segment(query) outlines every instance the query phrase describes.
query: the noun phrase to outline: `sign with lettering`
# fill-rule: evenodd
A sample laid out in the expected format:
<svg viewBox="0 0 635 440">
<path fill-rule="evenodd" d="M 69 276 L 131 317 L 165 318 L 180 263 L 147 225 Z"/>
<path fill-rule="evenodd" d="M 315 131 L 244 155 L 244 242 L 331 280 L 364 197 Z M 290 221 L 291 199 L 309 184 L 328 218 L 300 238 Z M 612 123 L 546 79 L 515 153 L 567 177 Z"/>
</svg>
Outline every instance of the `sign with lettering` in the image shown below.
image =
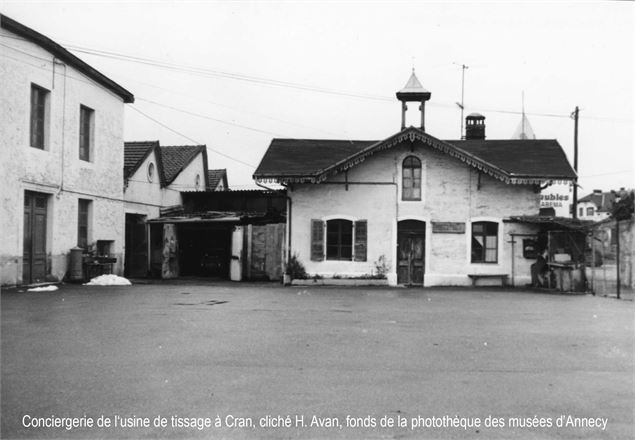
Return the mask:
<svg viewBox="0 0 635 440">
<path fill-rule="evenodd" d="M 439 233 L 460 234 L 464 234 L 466 229 L 465 223 L 459 222 L 432 222 L 432 229 L 433 233 Z"/>
</svg>

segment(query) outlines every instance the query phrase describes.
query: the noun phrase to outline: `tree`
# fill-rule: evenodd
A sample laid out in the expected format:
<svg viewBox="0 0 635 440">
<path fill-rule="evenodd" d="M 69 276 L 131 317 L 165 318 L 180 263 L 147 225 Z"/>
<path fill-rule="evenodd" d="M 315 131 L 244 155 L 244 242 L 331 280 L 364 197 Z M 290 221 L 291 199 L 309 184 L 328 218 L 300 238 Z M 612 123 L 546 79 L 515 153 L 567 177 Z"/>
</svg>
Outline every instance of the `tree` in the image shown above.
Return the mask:
<svg viewBox="0 0 635 440">
<path fill-rule="evenodd" d="M 622 190 L 617 194 L 618 198 L 614 204 L 611 213 L 612 218 L 619 220 L 625 220 L 633 218 L 634 208 L 634 204 L 635 194 L 633 190 L 627 191 Z"/>
</svg>

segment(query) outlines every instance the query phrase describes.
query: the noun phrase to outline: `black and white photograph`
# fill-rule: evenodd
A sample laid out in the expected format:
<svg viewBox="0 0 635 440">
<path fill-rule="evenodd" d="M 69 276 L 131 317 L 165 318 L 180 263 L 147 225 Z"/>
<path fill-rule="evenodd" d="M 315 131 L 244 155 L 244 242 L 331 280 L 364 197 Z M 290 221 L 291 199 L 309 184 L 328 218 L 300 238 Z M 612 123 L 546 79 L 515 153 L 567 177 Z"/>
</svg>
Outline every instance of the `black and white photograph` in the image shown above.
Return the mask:
<svg viewBox="0 0 635 440">
<path fill-rule="evenodd" d="M 0 439 L 634 439 L 635 425 L 635 1 L 421 1 L 2 0 L 0 10 Z"/>
</svg>

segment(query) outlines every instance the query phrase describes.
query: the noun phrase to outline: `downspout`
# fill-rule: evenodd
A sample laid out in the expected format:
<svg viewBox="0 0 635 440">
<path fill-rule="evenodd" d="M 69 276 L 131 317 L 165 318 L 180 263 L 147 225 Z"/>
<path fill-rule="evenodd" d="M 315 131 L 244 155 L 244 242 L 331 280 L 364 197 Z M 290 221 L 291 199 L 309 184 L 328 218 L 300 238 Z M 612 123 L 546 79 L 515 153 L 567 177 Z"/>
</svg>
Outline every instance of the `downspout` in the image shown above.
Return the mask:
<svg viewBox="0 0 635 440">
<path fill-rule="evenodd" d="M 284 273 L 286 276 L 286 269 L 291 257 L 291 228 L 292 206 L 292 201 L 289 195 L 285 191 L 285 196 L 287 200 L 287 214 L 286 219 L 287 251 L 285 256 L 284 267 Z M 280 190 L 271 188 L 261 184 L 255 179 L 255 184 L 260 187 L 269 191 L 277 192 L 281 192 Z"/>
<path fill-rule="evenodd" d="M 53 61 L 53 87 L 55 84 L 55 65 L 58 64 L 64 67 L 64 79 L 62 103 L 62 112 L 61 149 L 61 155 L 60 182 L 56 197 L 59 198 L 63 190 L 64 180 L 65 156 L 65 131 L 66 120 L 65 116 L 66 108 L 66 98 L 67 68 L 66 64 L 59 62 L 54 56 Z M 50 127 L 52 123 L 51 118 L 52 111 L 49 111 L 49 133 L 51 132 Z M 51 102 L 48 107 L 51 108 Z"/>
</svg>

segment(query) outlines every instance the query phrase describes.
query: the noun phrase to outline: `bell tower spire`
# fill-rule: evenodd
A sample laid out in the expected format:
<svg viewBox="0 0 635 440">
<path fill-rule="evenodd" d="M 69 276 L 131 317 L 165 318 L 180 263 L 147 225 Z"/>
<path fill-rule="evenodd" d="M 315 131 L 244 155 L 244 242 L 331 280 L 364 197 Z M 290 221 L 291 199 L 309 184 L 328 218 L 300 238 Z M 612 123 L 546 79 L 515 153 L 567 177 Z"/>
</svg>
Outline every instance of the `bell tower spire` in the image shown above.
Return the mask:
<svg viewBox="0 0 635 440">
<path fill-rule="evenodd" d="M 419 109 L 421 113 L 421 129 L 425 132 L 425 101 L 429 100 L 432 94 L 423 87 L 415 74 L 414 66 L 410 77 L 404 88 L 397 92 L 396 95 L 397 99 L 401 101 L 402 105 L 402 115 L 401 130 L 405 130 L 405 116 L 407 109 L 407 102 L 420 102 Z"/>
</svg>

